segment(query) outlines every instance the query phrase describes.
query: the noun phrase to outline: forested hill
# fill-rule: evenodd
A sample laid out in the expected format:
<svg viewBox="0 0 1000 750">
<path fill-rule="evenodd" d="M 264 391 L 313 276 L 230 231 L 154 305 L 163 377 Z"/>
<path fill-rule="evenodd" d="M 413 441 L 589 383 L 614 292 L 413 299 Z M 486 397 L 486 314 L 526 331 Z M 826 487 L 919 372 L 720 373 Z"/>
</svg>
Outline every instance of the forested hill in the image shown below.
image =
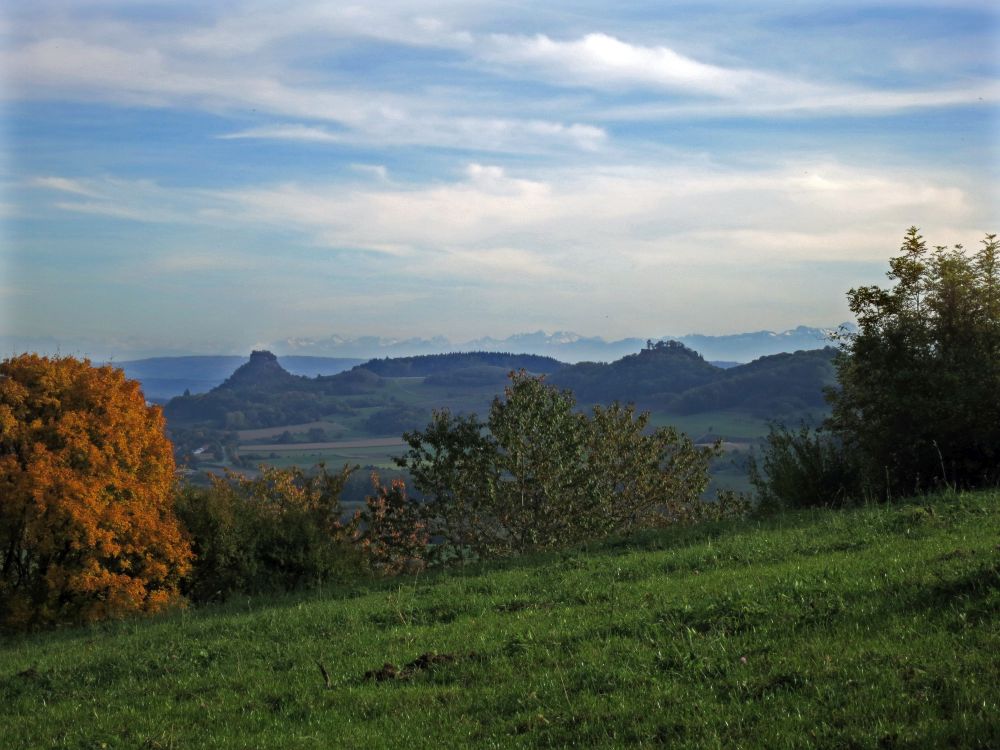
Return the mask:
<svg viewBox="0 0 1000 750">
<path fill-rule="evenodd" d="M 278 389 L 287 388 L 293 388 L 304 385 L 309 380 L 305 377 L 292 375 L 280 365 L 276 356 L 268 351 L 253 351 L 248 362 L 242 365 L 216 389 L 233 390 L 264 388 Z"/>
<path fill-rule="evenodd" d="M 747 364 L 724 370 L 718 379 L 685 391 L 671 402 L 671 409 L 678 414 L 691 414 L 705 411 L 738 409 L 766 416 L 780 415 L 802 409 L 821 409 L 826 407 L 824 389 L 833 386 L 836 380 L 833 362 L 837 349 L 830 347 L 822 349 L 778 354 L 764 357 Z"/>
<path fill-rule="evenodd" d="M 550 378 L 551 383 L 572 390 L 580 402 L 639 401 L 664 402 L 689 389 L 715 381 L 723 377 L 723 370 L 707 362 L 700 354 L 675 341 L 653 343 L 637 354 L 629 355 L 611 363 L 581 363 L 564 368 Z"/>
<path fill-rule="evenodd" d="M 572 390 L 581 406 L 614 401 L 633 402 L 643 408 L 683 415 L 716 410 L 739 410 L 770 418 L 824 407 L 823 388 L 834 383 L 833 348 L 767 356 L 745 365 L 724 369 L 705 361 L 701 355 L 677 342 L 658 342 L 637 353 L 611 363 L 583 363 L 567 366 L 549 357 L 481 352 L 418 356 L 393 359 L 375 359 L 336 375 L 311 378 L 289 374 L 270 352 L 256 352 L 221 385 L 205 394 L 175 397 L 164 407 L 171 426 L 199 424 L 221 429 L 280 426 L 336 417 L 334 421 L 353 420 L 363 409 L 366 421 L 359 431 L 386 434 L 387 424 L 396 424 L 403 413 L 408 430 L 426 418 L 432 408 L 446 407 L 461 411 L 486 409 L 493 396 L 501 391 L 511 370 L 524 369 L 533 374 L 544 374 L 551 384 Z M 399 378 L 422 378 L 421 382 L 400 382 Z M 384 411 L 392 418 L 387 422 L 379 416 Z"/>
<path fill-rule="evenodd" d="M 686 414 L 723 409 L 737 409 L 767 416 L 778 416 L 802 409 L 825 408 L 824 389 L 835 382 L 833 360 L 837 349 L 827 348 L 766 356 L 747 364 L 724 369 L 707 362 L 696 352 L 677 342 L 658 342 L 637 353 L 611 363 L 582 363 L 566 367 L 551 376 L 550 382 L 573 391 L 580 403 L 604 403 L 615 400 Z"/>
<path fill-rule="evenodd" d="M 502 368 L 507 371 L 523 369 L 533 374 L 548 374 L 565 367 L 565 363 L 551 357 L 529 354 L 515 354 L 499 352 L 479 352 L 452 353 L 393 358 L 373 359 L 359 366 L 383 377 L 423 377 L 453 373 L 457 370 L 471 368 L 493 367 Z"/>
<path fill-rule="evenodd" d="M 455 353 L 390 359 L 375 359 L 338 374 L 309 378 L 290 374 L 283 368 L 275 355 L 266 351 L 254 351 L 248 360 L 221 384 L 205 394 L 177 396 L 165 405 L 165 414 L 173 426 L 200 424 L 220 429 L 237 429 L 309 422 L 333 415 L 351 414 L 359 404 L 348 401 L 365 396 L 366 408 L 386 408 L 399 411 L 398 394 L 385 392 L 386 378 L 423 377 L 432 385 L 501 390 L 509 371 L 523 369 L 534 374 L 550 373 L 566 365 L 549 357 L 488 352 Z"/>
<path fill-rule="evenodd" d="M 247 361 L 245 357 L 223 355 L 201 356 L 159 357 L 129 361 L 106 363 L 123 369 L 127 377 L 141 382 L 144 394 L 148 400 L 162 403 L 185 392 L 196 393 L 205 393 L 224 382 L 238 367 Z M 304 356 L 279 356 L 278 363 L 291 374 L 312 377 L 319 375 L 333 375 L 360 364 L 362 360 L 356 359 Z"/>
</svg>

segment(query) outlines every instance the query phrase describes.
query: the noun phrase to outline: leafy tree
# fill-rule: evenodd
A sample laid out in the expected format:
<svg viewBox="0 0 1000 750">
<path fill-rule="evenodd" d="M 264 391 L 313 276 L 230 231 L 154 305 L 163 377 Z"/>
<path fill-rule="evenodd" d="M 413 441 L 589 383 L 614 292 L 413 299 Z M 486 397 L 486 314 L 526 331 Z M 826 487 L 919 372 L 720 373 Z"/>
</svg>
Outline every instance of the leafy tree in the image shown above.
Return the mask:
<svg viewBox="0 0 1000 750">
<path fill-rule="evenodd" d="M 697 448 L 688 436 L 669 426 L 649 431 L 649 412 L 636 413 L 633 405 L 622 406 L 616 402 L 607 407 L 595 406 L 589 424 L 587 468 L 596 502 L 592 515 L 597 524 L 594 530 L 601 534 L 627 531 L 646 526 L 696 521 L 711 514 L 713 507 L 701 501 L 708 483 L 710 461 L 719 454 L 718 448 Z"/>
<path fill-rule="evenodd" d="M 858 333 L 848 336 L 836 364 L 840 388 L 829 393 L 833 411 L 828 427 L 857 457 L 867 484 L 886 494 L 908 494 L 942 484 L 969 486 L 1000 481 L 1000 324 L 1000 270 L 997 266 L 997 235 L 987 235 L 978 251 L 970 257 L 961 246 L 928 248 L 915 226 L 906 233 L 899 255 L 890 260 L 889 278 L 896 283 L 890 288 L 864 286 L 848 291 L 849 304 L 858 321 Z"/>
<path fill-rule="evenodd" d="M 976 254 L 968 255 L 961 246 L 929 248 L 914 226 L 905 234 L 900 254 L 889 261 L 890 289 L 872 285 L 849 290 L 848 303 L 858 322 L 857 333 L 842 335 L 842 347 L 835 360 L 838 387 L 826 391 L 833 412 L 816 434 L 806 428 L 796 433 L 780 428 L 773 429 L 763 451 L 763 472 L 752 466 L 752 478 L 761 501 L 790 506 L 840 504 L 852 498 L 905 496 L 946 485 L 964 487 L 995 484 L 1000 480 L 1000 306 L 1000 276 L 997 235 L 987 234 Z"/>
<path fill-rule="evenodd" d="M 93 621 L 135 612 L 155 612 L 179 601 L 178 583 L 189 567 L 191 552 L 173 510 L 174 461 L 159 407 L 148 407 L 138 384 L 113 367 L 94 367 L 86 360 L 25 354 L 0 363 L 0 624 L 21 628 L 65 622 Z"/>
<path fill-rule="evenodd" d="M 445 541 L 436 551 L 443 555 L 471 553 L 484 556 L 559 547 L 650 524 L 655 519 L 682 520 L 696 515 L 700 496 L 708 482 L 708 464 L 715 451 L 696 448 L 689 440 L 670 428 L 647 432 L 648 414 L 636 415 L 632 407 L 595 408 L 592 418 L 578 412 L 571 392 L 561 391 L 523 372 L 513 373 L 503 398 L 494 399 L 486 424 L 474 416 L 454 416 L 446 411 L 436 412 L 427 429 L 404 435 L 410 450 L 396 462 L 409 472 L 418 491 L 424 496 L 430 531 Z"/>
</svg>

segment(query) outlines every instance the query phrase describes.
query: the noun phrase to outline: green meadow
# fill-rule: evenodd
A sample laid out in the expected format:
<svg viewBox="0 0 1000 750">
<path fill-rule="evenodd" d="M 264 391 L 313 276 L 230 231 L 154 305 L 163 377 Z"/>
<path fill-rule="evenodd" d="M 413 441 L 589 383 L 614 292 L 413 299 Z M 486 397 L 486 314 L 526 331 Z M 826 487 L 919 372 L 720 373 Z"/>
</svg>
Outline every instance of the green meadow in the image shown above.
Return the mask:
<svg viewBox="0 0 1000 750">
<path fill-rule="evenodd" d="M 657 531 L 565 552 L 273 598 L 242 598 L 149 620 L 134 620 L 7 639 L 0 647 L 0 704 L 4 748 L 644 747 L 713 748 L 915 748 L 1000 747 L 1000 492 L 944 495 L 900 505 L 786 513 L 772 518 Z"/>
</svg>

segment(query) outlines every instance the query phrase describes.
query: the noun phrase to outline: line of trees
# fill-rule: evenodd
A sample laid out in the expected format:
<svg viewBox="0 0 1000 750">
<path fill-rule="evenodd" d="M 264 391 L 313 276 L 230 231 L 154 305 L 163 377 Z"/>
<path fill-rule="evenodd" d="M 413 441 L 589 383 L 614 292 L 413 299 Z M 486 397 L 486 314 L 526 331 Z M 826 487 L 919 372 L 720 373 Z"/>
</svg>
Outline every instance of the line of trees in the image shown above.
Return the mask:
<svg viewBox="0 0 1000 750">
<path fill-rule="evenodd" d="M 595 409 L 591 417 L 576 412 L 573 396 L 523 372 L 514 373 L 504 396 L 494 401 L 488 421 L 437 412 L 425 430 L 406 433 L 409 450 L 398 462 L 409 471 L 422 498 L 413 499 L 398 479 L 385 486 L 375 474 L 363 509 L 345 520 L 340 496 L 355 466 L 337 472 L 266 469 L 253 479 L 233 474 L 215 479 L 209 488 L 176 487 L 174 463 L 160 408 L 146 405 L 138 384 L 111 367 L 92 367 L 88 361 L 23 354 L 0 364 L 0 627 L 21 629 L 155 612 L 185 603 L 221 600 L 233 593 L 287 590 L 365 575 L 390 575 L 434 564 L 559 547 L 654 523 L 676 523 L 714 515 L 734 505 L 701 503 L 713 449 L 698 448 L 672 428 L 646 432 L 648 416 L 618 405 Z"/>
</svg>

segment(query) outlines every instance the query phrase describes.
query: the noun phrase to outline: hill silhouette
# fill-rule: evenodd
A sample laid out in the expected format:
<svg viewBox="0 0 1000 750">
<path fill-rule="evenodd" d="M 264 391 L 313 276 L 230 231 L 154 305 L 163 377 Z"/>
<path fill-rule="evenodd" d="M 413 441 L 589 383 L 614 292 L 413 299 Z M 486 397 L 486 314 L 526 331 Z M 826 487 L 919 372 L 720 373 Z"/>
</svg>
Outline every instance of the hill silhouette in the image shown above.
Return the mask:
<svg viewBox="0 0 1000 750">
<path fill-rule="evenodd" d="M 305 423 L 337 415 L 356 416 L 365 409 L 362 435 L 374 430 L 382 434 L 403 415 L 405 424 L 412 425 L 415 414 L 443 406 L 442 394 L 459 399 L 465 409 L 487 408 L 491 397 L 503 388 L 509 370 L 522 369 L 545 375 L 550 383 L 573 391 L 580 405 L 618 401 L 680 415 L 719 410 L 734 410 L 775 418 L 805 409 L 824 409 L 823 389 L 834 382 L 833 349 L 805 351 L 763 357 L 751 363 L 725 369 L 706 361 L 700 354 L 678 342 L 649 342 L 645 349 L 614 362 L 567 365 L 543 356 L 480 352 L 371 360 L 339 374 L 311 378 L 289 374 L 271 352 L 257 351 L 223 383 L 205 394 L 174 397 L 164 409 L 171 426 L 198 424 L 218 429 L 239 429 Z M 409 383 L 398 378 L 423 378 L 422 382 Z"/>
<path fill-rule="evenodd" d="M 478 351 L 393 358 L 373 359 L 359 366 L 384 377 L 423 377 L 435 375 L 451 374 L 459 370 L 488 367 L 501 368 L 506 371 L 523 369 L 533 374 L 545 374 L 554 372 L 566 366 L 564 363 L 551 357 L 531 354 L 514 354 L 502 352 L 486 352 Z"/>
<path fill-rule="evenodd" d="M 217 389 L 238 390 L 262 388 L 279 388 L 301 384 L 306 378 L 292 375 L 280 365 L 276 356 L 268 351 L 256 350 L 251 352 L 249 361 L 237 368 Z"/>
<path fill-rule="evenodd" d="M 641 351 L 611 363 L 581 363 L 564 368 L 550 378 L 552 383 L 573 391 L 581 402 L 631 401 L 649 403 L 668 403 L 678 394 L 692 388 L 714 382 L 723 377 L 723 370 L 707 362 L 700 354 L 676 341 L 650 343 Z"/>
<path fill-rule="evenodd" d="M 551 382 L 572 391 L 583 403 L 604 403 L 616 400 L 664 409 L 679 415 L 718 410 L 740 410 L 774 418 L 801 409 L 825 409 L 824 389 L 836 381 L 832 362 L 837 349 L 809 350 L 765 356 L 747 364 L 724 368 L 705 361 L 701 355 L 679 342 L 649 343 L 644 350 L 611 363 L 582 363 L 565 367 L 551 376 Z"/>
</svg>

